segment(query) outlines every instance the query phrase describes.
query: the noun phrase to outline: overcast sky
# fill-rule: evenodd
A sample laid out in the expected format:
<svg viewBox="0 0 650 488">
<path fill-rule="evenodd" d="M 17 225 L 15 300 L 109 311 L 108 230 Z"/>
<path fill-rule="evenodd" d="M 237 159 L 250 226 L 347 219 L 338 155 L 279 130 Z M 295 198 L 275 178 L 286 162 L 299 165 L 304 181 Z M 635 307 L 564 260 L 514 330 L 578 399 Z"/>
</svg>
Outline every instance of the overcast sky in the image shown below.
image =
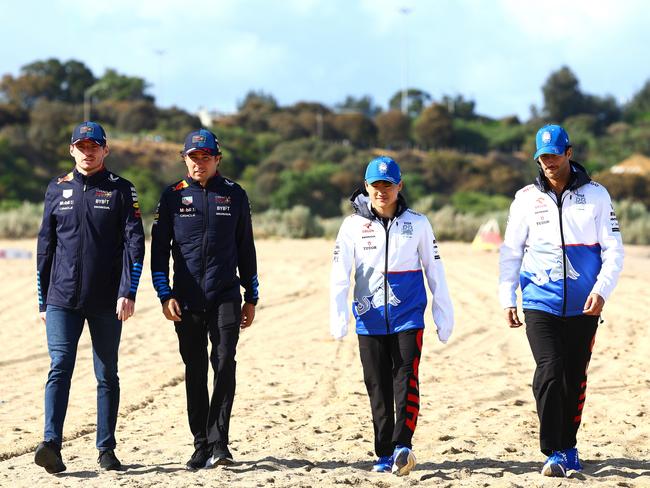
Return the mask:
<svg viewBox="0 0 650 488">
<path fill-rule="evenodd" d="M 193 112 L 202 106 L 222 111 L 233 111 L 249 89 L 260 90 L 273 94 L 283 106 L 303 99 L 333 105 L 350 95 L 369 95 L 384 108 L 390 96 L 402 87 L 404 65 L 409 85 L 427 91 L 436 99 L 445 94 L 460 94 L 477 101 L 477 112 L 494 117 L 516 114 L 528 119 L 530 104 L 542 105 L 541 86 L 550 73 L 566 64 L 576 73 L 584 92 L 599 95 L 613 94 L 621 103 L 627 100 L 650 78 L 650 2 L 639 0 L 596 1 L 578 0 L 210 0 L 112 0 L 89 2 L 74 0 L 27 1 L 3 0 L 0 9 L 0 73 L 18 74 L 21 65 L 51 57 L 82 60 L 99 77 L 107 67 L 148 80 L 151 92 L 162 106 L 176 105 Z"/>
</svg>

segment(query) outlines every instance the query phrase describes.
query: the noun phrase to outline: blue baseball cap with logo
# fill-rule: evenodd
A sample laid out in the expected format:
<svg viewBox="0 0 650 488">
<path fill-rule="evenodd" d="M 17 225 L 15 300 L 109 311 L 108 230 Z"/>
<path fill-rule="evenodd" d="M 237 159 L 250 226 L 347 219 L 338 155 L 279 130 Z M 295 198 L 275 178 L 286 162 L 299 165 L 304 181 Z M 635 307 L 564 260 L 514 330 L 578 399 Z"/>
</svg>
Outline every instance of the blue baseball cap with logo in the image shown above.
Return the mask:
<svg viewBox="0 0 650 488">
<path fill-rule="evenodd" d="M 395 184 L 399 184 L 401 180 L 401 172 L 399 166 L 392 158 L 385 156 L 379 156 L 368 163 L 365 174 L 365 180 L 369 185 L 377 181 L 387 181 Z"/>
<path fill-rule="evenodd" d="M 90 140 L 100 146 L 106 146 L 106 133 L 100 124 L 89 121 L 85 121 L 74 128 L 71 138 L 71 144 L 73 145 L 84 140 Z"/>
<path fill-rule="evenodd" d="M 206 129 L 202 129 L 189 133 L 186 137 L 182 154 L 185 155 L 195 151 L 203 151 L 212 155 L 217 155 L 221 154 L 218 140 L 215 134 Z"/>
<path fill-rule="evenodd" d="M 539 129 L 536 135 L 536 152 L 533 159 L 537 160 L 542 154 L 550 154 L 561 155 L 565 153 L 567 148 L 571 146 L 568 134 L 561 126 L 550 124 Z"/>
</svg>

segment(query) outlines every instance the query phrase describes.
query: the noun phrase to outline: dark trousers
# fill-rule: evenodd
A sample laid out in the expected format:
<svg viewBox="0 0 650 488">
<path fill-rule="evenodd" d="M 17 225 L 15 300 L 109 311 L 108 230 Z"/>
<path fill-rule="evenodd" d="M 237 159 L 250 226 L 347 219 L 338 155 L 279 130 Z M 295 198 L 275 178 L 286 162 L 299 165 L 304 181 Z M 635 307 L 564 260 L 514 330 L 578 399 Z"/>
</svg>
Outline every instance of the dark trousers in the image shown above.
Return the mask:
<svg viewBox="0 0 650 488">
<path fill-rule="evenodd" d="M 179 341 L 179 348 L 185 367 L 185 377 L 188 415 L 190 429 L 194 437 L 195 448 L 216 444 L 221 447 L 228 446 L 228 431 L 236 384 L 236 348 L 239 336 L 241 311 L 239 302 L 227 302 L 217 305 L 213 310 L 203 313 L 183 311 L 182 320 L 174 325 Z M 210 360 L 214 374 L 212 395 L 209 399 L 208 386 L 208 336 L 212 345 Z"/>
<path fill-rule="evenodd" d="M 45 417 L 44 440 L 50 440 L 60 447 L 62 443 L 64 422 L 67 410 L 72 377 L 76 360 L 77 346 L 86 320 L 91 334 L 94 370 L 97 382 L 97 424 L 96 447 L 101 450 L 116 448 L 115 434 L 120 396 L 120 389 L 118 373 L 118 353 L 122 327 L 122 322 L 118 320 L 114 310 L 102 311 L 87 311 L 68 309 L 48 304 L 46 315 L 46 330 L 48 349 L 51 361 L 45 391 Z"/>
<path fill-rule="evenodd" d="M 582 315 L 571 317 L 562 317 L 535 310 L 525 310 L 526 333 L 536 364 L 536 368 L 533 381 L 533 388 L 540 424 L 540 447 L 543 454 L 550 455 L 553 451 L 571 448 L 576 445 L 576 438 L 586 397 L 587 371 L 595 338 L 599 317 Z"/>
<path fill-rule="evenodd" d="M 420 404 L 418 372 L 422 348 L 423 328 L 386 335 L 358 335 L 360 356 L 363 368 L 364 380 L 370 400 L 373 422 L 375 442 L 375 451 L 378 456 L 390 456 L 396 445 L 412 447 L 411 441 L 416 427 Z"/>
</svg>

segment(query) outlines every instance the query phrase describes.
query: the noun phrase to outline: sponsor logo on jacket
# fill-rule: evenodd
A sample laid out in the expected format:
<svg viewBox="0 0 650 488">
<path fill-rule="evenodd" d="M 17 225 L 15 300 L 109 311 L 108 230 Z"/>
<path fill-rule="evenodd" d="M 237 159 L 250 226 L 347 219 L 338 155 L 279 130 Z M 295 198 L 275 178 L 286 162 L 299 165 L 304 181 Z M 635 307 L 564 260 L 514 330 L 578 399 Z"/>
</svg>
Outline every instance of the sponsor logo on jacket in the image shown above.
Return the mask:
<svg viewBox="0 0 650 488">
<path fill-rule="evenodd" d="M 372 308 L 377 308 L 385 305 L 386 294 L 385 293 L 383 279 L 377 288 L 366 295 L 362 295 L 362 298 L 358 301 L 356 306 L 358 315 L 362 315 L 369 311 Z M 396 306 L 402 302 L 397 298 L 388 282 L 386 282 L 388 289 L 387 301 L 389 305 Z"/>
</svg>

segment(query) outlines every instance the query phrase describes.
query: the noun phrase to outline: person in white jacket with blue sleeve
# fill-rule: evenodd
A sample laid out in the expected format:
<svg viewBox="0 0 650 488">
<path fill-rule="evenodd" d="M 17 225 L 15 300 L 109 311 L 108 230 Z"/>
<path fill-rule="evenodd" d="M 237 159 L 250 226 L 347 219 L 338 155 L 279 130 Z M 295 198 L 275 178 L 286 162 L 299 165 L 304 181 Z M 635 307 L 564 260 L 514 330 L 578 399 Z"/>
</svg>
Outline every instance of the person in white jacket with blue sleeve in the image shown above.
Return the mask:
<svg viewBox="0 0 650 488">
<path fill-rule="evenodd" d="M 500 253 L 500 302 L 504 309 L 507 324 L 514 328 L 522 326 L 517 312 L 516 289 L 520 285 L 528 340 L 536 363 L 533 387 L 540 424 L 540 449 L 548 457 L 542 469 L 543 476 L 567 476 L 569 472 L 582 470 L 576 446 L 576 437 L 581 421 L 586 396 L 587 372 L 599 319 L 603 307 L 616 285 L 622 267 L 624 254 L 619 226 L 607 189 L 591 180 L 584 168 L 572 159 L 572 149 L 567 132 L 559 125 L 548 125 L 539 129 L 536 138 L 537 151 L 534 156 L 539 165 L 539 176 L 535 182 L 518 191 L 512 204 L 503 244 Z"/>
<path fill-rule="evenodd" d="M 355 283 L 352 309 L 355 319 L 364 378 L 371 404 L 377 459 L 372 469 L 377 472 L 392 472 L 398 475 L 407 475 L 417 463 L 411 447 L 419 411 L 419 381 L 418 377 L 424 330 L 424 315 L 427 303 L 423 272 L 433 296 L 432 310 L 439 340 L 446 344 L 453 330 L 453 309 L 438 248 L 432 228 L 426 217 L 409 209 L 400 191 L 402 187 L 401 174 L 398 164 L 389 157 L 381 156 L 370 161 L 366 169 L 364 189 L 356 191 L 351 198 L 355 213 L 345 219 L 340 228 L 335 246 L 331 276 L 331 334 L 339 340 L 347 334 L 350 315 L 348 301 L 351 270 L 355 269 Z"/>
</svg>

